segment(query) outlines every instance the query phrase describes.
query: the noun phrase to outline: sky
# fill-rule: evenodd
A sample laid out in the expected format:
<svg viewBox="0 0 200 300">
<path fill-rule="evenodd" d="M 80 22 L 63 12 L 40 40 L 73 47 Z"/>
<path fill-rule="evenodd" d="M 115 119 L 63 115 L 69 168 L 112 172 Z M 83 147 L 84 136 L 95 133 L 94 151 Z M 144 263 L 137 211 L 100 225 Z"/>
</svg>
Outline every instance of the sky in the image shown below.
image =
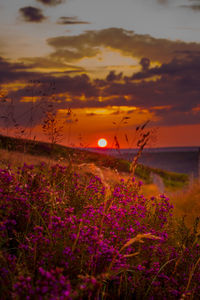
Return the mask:
<svg viewBox="0 0 200 300">
<path fill-rule="evenodd" d="M 0 133 L 44 140 L 48 138 L 42 129 L 48 112 L 55 114 L 57 127 L 62 128 L 62 145 L 75 146 L 96 147 L 98 139 L 103 137 L 108 140 L 108 147 L 112 147 L 116 136 L 121 148 L 135 147 L 136 135 L 136 128 L 148 121 L 148 128 L 151 132 L 150 147 L 200 146 L 200 0 L 61 0 L 1 0 L 0 7 Z"/>
</svg>

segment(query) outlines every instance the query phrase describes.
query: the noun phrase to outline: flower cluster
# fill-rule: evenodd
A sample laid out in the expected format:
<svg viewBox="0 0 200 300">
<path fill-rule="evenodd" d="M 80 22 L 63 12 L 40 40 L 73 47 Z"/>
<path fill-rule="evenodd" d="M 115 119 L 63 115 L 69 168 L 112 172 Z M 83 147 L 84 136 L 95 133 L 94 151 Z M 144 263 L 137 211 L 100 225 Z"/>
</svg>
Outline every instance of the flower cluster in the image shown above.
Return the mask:
<svg viewBox="0 0 200 300">
<path fill-rule="evenodd" d="M 3 299 L 123 299 L 175 299 L 183 297 L 192 299 L 200 297 L 200 246 L 196 229 L 187 236 L 176 223 L 173 218 L 173 207 L 165 195 L 155 198 L 146 199 L 140 192 L 141 183 L 134 180 L 123 181 L 112 187 L 110 194 L 106 193 L 104 185 L 98 177 L 93 176 L 83 177 L 62 166 L 57 165 L 50 168 L 44 164 L 38 166 L 31 166 L 25 165 L 17 170 L 6 169 L 0 170 L 0 233 L 1 245 L 0 266 L 0 277 Z"/>
</svg>

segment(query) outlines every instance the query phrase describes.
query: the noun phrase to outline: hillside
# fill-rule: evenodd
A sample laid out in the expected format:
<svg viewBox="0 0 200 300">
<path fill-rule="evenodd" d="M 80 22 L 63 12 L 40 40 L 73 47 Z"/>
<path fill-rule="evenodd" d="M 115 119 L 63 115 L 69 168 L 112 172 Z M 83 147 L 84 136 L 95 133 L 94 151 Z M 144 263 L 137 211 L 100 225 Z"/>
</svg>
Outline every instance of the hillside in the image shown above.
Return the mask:
<svg viewBox="0 0 200 300">
<path fill-rule="evenodd" d="M 49 143 L 39 141 L 15 138 L 6 136 L 0 135 L 0 149 L 8 151 L 9 153 L 14 152 L 18 153 L 18 156 L 21 155 L 19 161 L 23 161 L 24 156 L 30 155 L 36 158 L 41 158 L 38 160 L 45 160 L 57 162 L 64 164 L 81 165 L 83 170 L 83 164 L 88 167 L 89 171 L 92 172 L 91 170 L 94 169 L 93 165 L 100 168 L 104 173 L 109 170 L 119 173 L 124 176 L 130 176 L 130 162 L 124 159 L 116 158 L 112 156 L 107 155 L 79 149 L 75 148 L 68 147 L 61 145 L 57 144 L 53 146 Z M 141 164 L 138 164 L 135 171 L 135 176 L 142 180 L 147 184 L 156 183 L 157 185 L 157 181 L 163 181 L 164 187 L 171 190 L 185 186 L 188 182 L 188 176 L 184 174 L 175 173 L 155 168 L 148 167 Z M 5 151 L 4 154 L 2 152 L 0 160 L 5 160 Z M 7 160 L 9 160 L 9 156 L 7 154 Z M 157 175 L 156 180 L 154 175 Z M 16 155 L 13 156 L 17 157 Z"/>
</svg>

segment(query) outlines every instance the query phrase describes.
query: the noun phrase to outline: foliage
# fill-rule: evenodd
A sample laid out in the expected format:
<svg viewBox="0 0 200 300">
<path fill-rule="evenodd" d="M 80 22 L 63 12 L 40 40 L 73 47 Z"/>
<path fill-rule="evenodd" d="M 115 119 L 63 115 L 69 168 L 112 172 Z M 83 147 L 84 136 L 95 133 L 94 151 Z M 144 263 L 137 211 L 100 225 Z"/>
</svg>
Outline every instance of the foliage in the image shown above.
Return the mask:
<svg viewBox="0 0 200 300">
<path fill-rule="evenodd" d="M 163 179 L 163 181 L 166 187 L 182 188 L 183 187 L 189 183 L 189 179 L 187 174 L 176 173 L 174 172 L 164 171 L 160 169 L 155 168 L 154 171 L 156 174 L 160 175 Z"/>
<path fill-rule="evenodd" d="M 143 180 L 147 183 L 152 183 L 151 174 L 152 168 L 145 166 L 141 164 L 137 164 L 135 171 L 135 175 L 142 179 Z"/>
<path fill-rule="evenodd" d="M 135 172 L 135 174 L 147 183 L 151 183 L 152 181 L 151 174 L 153 173 L 159 175 L 163 180 L 164 184 L 166 188 L 181 188 L 185 186 L 189 183 L 189 179 L 187 174 L 177 173 L 164 170 L 158 168 L 154 168 L 142 165 L 143 164 L 137 164 Z"/>
<path fill-rule="evenodd" d="M 44 163 L 39 166 L 25 165 L 17 169 L 6 168 L 0 170 L 0 241 L 1 245 L 0 262 L 1 299 L 133 299 L 198 299 L 200 295 L 200 250 L 198 224 L 198 219 L 191 230 L 176 222 L 173 217 L 173 207 L 168 198 L 164 195 L 147 199 L 140 192 L 141 183 L 134 180 L 122 181 L 108 192 L 99 178 L 95 176 L 81 177 L 72 169 L 57 165 L 48 168 Z"/>
</svg>

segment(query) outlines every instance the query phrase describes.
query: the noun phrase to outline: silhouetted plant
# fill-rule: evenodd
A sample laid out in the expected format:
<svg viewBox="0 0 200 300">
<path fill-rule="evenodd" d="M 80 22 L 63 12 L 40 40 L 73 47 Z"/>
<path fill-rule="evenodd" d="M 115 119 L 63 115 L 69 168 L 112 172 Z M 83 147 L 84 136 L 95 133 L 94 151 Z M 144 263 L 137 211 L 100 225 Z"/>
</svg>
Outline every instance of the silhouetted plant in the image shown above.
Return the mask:
<svg viewBox="0 0 200 300">
<path fill-rule="evenodd" d="M 63 140 L 63 124 L 60 124 L 58 119 L 57 118 L 55 113 L 51 112 L 47 112 L 45 118 L 44 117 L 42 128 L 43 132 L 48 138 L 53 149 L 54 145 Z"/>
<path fill-rule="evenodd" d="M 73 112 L 71 108 L 68 108 L 65 118 L 65 121 L 68 127 L 68 135 L 67 139 L 68 145 L 74 146 L 75 145 L 71 144 L 71 140 L 70 142 L 71 137 L 71 133 L 72 125 L 78 122 L 78 120 L 77 115 Z"/>
<path fill-rule="evenodd" d="M 120 121 L 118 123 L 114 121 L 113 120 L 112 124 L 117 127 L 115 127 L 115 133 L 113 142 L 111 148 L 113 148 L 113 147 L 117 150 L 119 154 L 121 154 L 120 151 L 120 145 L 118 137 L 118 132 L 119 134 L 120 129 L 122 126 L 127 124 L 129 119 L 131 118 L 129 116 L 125 116 L 123 117 L 122 117 Z M 126 137 L 128 140 L 127 134 Z"/>
<path fill-rule="evenodd" d="M 136 145 L 138 149 L 138 151 L 133 160 L 131 164 L 130 169 L 132 176 L 134 176 L 135 170 L 137 166 L 139 158 L 140 158 L 144 149 L 148 144 L 150 140 L 151 136 L 153 132 L 153 131 L 149 129 L 147 130 L 146 131 L 146 127 L 150 121 L 151 120 L 147 120 L 144 124 L 141 125 L 136 127 L 136 133 L 137 143 Z"/>
</svg>

